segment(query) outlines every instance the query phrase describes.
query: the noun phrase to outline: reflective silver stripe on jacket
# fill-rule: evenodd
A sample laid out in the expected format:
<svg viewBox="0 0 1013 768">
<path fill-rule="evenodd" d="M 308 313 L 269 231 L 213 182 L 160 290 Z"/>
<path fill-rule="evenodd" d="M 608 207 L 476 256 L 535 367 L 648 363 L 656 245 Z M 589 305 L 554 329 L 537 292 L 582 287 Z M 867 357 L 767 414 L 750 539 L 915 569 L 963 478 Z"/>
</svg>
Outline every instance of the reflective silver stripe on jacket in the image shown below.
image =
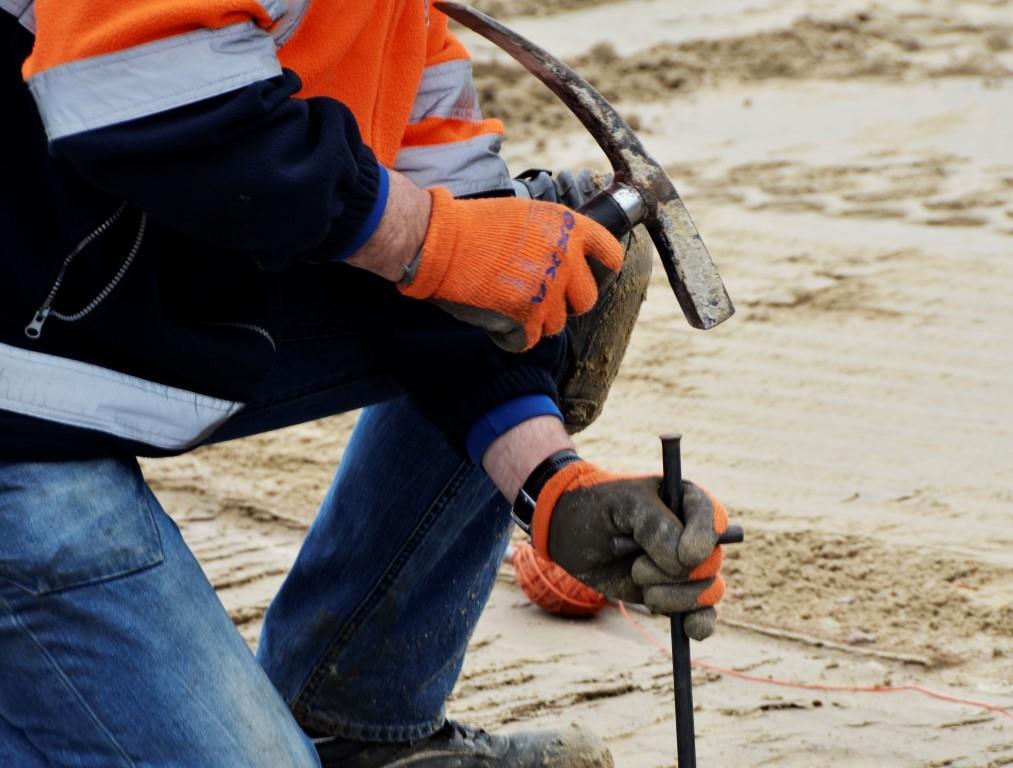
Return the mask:
<svg viewBox="0 0 1013 768">
<path fill-rule="evenodd" d="M 466 141 L 436 145 L 403 148 L 397 155 L 394 168 L 409 177 L 415 184 L 424 188 L 439 186 L 447 187 L 454 196 L 478 194 L 495 190 L 512 189 L 512 181 L 505 162 L 498 154 L 503 140 L 499 134 L 483 134 Z"/>
<path fill-rule="evenodd" d="M 0 0 L 0 10 L 4 11 L 16 17 L 22 26 L 34 33 L 35 27 L 34 0 Z"/>
<path fill-rule="evenodd" d="M 472 73 L 471 63 L 467 60 L 456 60 L 428 67 L 424 70 L 420 85 L 415 98 L 409 120 L 410 123 L 417 123 L 426 118 L 436 117 L 447 119 L 479 122 L 482 118 Z"/>
<path fill-rule="evenodd" d="M 115 52 L 68 63 L 40 72 L 28 81 L 50 140 L 158 113 L 228 92 L 282 74 L 272 35 L 250 21 L 218 29 L 204 29 Z"/>
<path fill-rule="evenodd" d="M 242 404 L 171 387 L 89 364 L 0 344 L 0 408 L 16 413 L 76 427 L 90 429 L 167 450 L 182 450 L 199 442 L 239 410 Z"/>
</svg>

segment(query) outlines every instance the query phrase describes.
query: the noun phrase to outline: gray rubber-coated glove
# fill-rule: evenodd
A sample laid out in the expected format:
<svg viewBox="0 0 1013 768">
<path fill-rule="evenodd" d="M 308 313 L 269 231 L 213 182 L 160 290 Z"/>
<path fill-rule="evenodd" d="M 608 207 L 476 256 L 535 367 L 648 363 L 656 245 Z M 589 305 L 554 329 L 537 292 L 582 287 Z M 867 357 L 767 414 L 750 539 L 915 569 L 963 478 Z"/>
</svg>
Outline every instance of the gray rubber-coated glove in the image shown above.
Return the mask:
<svg viewBox="0 0 1013 768">
<path fill-rule="evenodd" d="M 513 184 L 515 196 L 550 202 L 560 203 L 575 210 L 612 182 L 612 174 L 603 174 L 587 169 L 576 172 L 564 171 L 554 173 L 539 169 L 532 169 L 524 172 L 514 179 Z"/>
<path fill-rule="evenodd" d="M 686 613 L 684 627 L 689 636 L 700 641 L 713 633 L 717 615 L 713 607 L 724 594 L 724 583 L 719 572 L 723 556 L 718 540 L 729 524 L 724 506 L 706 491 L 689 481 L 683 481 L 683 524 L 660 499 L 661 477 L 626 476 L 609 473 L 587 462 L 581 461 L 568 465 L 552 476 L 539 493 L 533 518 L 532 533 L 535 548 L 585 584 L 613 599 L 643 604 L 660 614 Z"/>
</svg>

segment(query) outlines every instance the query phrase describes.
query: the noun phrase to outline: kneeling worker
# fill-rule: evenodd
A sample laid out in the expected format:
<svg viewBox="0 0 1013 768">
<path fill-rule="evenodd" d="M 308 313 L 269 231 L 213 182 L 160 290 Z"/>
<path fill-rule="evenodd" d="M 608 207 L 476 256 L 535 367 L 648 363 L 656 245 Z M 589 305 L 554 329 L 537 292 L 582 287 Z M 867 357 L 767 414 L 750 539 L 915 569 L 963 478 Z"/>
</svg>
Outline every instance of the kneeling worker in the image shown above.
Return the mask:
<svg viewBox="0 0 1013 768">
<path fill-rule="evenodd" d="M 426 0 L 135 0 L 0 0 L 0 87 L 5 145 L 0 171 L 0 766 L 178 766 L 208 768 L 421 765 L 488 766 L 605 766 L 612 758 L 594 737 L 579 730 L 494 735 L 446 719 L 444 709 L 511 532 L 511 504 L 541 552 L 605 595 L 645 603 L 659 612 L 690 611 L 687 630 L 699 639 L 713 632 L 724 512 L 705 492 L 685 484 L 686 529 L 658 499 L 659 480 L 617 476 L 579 459 L 560 416 L 559 383 L 573 362 L 563 330 L 568 316 L 587 312 L 623 265 L 623 248 L 601 227 L 561 204 L 518 198 L 499 152 L 501 124 L 480 116 L 467 53 Z M 362 407 L 364 411 L 296 562 L 266 616 L 256 658 L 250 653 L 194 557 L 142 478 L 135 456 L 165 456 Z M 617 557 L 612 540 L 633 536 L 643 552 Z"/>
</svg>

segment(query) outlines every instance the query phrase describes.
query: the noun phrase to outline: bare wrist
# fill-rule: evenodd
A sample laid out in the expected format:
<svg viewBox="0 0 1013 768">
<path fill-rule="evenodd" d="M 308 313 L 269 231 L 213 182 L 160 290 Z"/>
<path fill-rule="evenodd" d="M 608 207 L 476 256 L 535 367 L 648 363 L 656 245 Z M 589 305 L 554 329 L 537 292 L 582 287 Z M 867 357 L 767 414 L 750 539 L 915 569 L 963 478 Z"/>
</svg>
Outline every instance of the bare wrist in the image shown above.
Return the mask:
<svg viewBox="0 0 1013 768">
<path fill-rule="evenodd" d="M 346 260 L 348 264 L 371 272 L 393 282 L 399 281 L 422 247 L 427 233 L 432 203 L 430 193 L 418 187 L 402 174 L 389 170 L 390 185 L 387 204 L 379 226 L 363 247 Z"/>
<path fill-rule="evenodd" d="M 574 445 L 563 424 L 557 416 L 540 416 L 518 424 L 495 440 L 489 447 L 483 457 L 482 464 L 489 476 L 505 498 L 512 504 L 524 482 L 539 464 L 555 452 L 567 449 L 573 449 Z"/>
</svg>

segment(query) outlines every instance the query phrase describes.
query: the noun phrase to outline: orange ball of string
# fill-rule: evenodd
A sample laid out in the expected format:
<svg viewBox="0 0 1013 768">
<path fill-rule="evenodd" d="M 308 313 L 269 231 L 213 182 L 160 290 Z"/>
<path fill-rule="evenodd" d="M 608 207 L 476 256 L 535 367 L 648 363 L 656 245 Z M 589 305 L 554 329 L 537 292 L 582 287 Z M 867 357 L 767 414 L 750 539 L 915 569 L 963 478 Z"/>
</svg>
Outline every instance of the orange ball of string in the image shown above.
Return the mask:
<svg viewBox="0 0 1013 768">
<path fill-rule="evenodd" d="M 588 616 L 596 614 L 608 603 L 604 596 L 577 580 L 556 564 L 539 555 L 532 546 L 525 542 L 516 542 L 511 560 L 518 584 L 531 601 L 547 612 L 570 616 Z"/>
</svg>

